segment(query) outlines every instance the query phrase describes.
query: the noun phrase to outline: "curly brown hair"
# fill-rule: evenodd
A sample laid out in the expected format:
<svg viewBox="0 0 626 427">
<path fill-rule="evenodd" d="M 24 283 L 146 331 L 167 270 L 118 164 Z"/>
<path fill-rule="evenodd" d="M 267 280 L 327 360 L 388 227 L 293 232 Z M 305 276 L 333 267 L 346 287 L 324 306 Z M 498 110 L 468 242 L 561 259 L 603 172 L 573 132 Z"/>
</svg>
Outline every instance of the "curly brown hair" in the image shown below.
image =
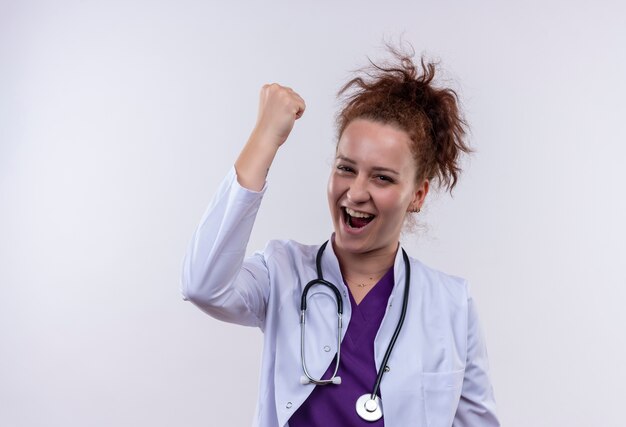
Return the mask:
<svg viewBox="0 0 626 427">
<path fill-rule="evenodd" d="M 365 76 L 357 76 L 344 85 L 337 94 L 344 105 L 336 116 L 337 140 L 340 138 L 349 123 L 356 119 L 366 119 L 396 126 L 408 134 L 412 142 L 411 150 L 415 161 L 418 166 L 417 183 L 427 178 L 430 182 L 436 177 L 440 188 L 445 188 L 451 193 L 461 171 L 459 163 L 461 152 L 469 154 L 473 151 L 465 141 L 467 125 L 460 112 L 458 97 L 455 91 L 449 88 L 438 88 L 433 83 L 437 64 L 425 60 L 422 55 L 420 62 L 421 69 L 411 60 L 415 52 L 406 53 L 387 44 L 387 48 L 399 63 L 386 66 L 378 65 L 368 58 L 371 66 L 357 70 L 365 73 Z"/>
</svg>

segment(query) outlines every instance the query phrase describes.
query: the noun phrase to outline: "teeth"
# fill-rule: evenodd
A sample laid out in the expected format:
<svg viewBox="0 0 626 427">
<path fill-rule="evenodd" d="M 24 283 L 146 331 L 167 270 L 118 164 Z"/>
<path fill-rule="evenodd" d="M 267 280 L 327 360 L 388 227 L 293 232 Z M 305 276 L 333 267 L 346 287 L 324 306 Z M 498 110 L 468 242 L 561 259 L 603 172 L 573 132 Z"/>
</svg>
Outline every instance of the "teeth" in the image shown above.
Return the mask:
<svg viewBox="0 0 626 427">
<path fill-rule="evenodd" d="M 352 209 L 346 207 L 345 209 L 348 214 L 353 217 L 362 218 L 369 218 L 375 216 L 370 214 L 369 214 L 352 210 Z"/>
</svg>

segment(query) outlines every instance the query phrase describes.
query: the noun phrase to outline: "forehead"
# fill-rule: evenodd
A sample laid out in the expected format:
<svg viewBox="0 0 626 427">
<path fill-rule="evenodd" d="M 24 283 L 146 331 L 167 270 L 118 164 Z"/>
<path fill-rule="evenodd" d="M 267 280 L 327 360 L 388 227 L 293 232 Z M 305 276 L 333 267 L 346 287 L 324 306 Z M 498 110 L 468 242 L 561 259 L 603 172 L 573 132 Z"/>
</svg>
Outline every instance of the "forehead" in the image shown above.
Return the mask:
<svg viewBox="0 0 626 427">
<path fill-rule="evenodd" d="M 389 167 L 401 170 L 407 169 L 411 170 L 415 167 L 413 158 L 410 148 L 411 141 L 407 133 L 391 125 L 362 119 L 358 119 L 351 122 L 345 129 L 339 141 L 336 154 L 336 158 L 347 158 L 355 162 L 373 166 Z"/>
</svg>

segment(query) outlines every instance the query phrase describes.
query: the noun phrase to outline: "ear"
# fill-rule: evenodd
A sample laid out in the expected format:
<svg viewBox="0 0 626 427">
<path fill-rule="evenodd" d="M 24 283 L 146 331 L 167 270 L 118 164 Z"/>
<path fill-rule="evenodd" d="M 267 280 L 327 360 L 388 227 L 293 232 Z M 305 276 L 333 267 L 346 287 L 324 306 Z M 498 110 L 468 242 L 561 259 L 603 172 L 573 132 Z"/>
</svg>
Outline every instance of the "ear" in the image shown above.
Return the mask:
<svg viewBox="0 0 626 427">
<path fill-rule="evenodd" d="M 427 195 L 429 190 L 429 179 L 424 179 L 420 185 L 416 186 L 411 203 L 409 206 L 409 211 L 417 212 L 422 206 Z"/>
</svg>

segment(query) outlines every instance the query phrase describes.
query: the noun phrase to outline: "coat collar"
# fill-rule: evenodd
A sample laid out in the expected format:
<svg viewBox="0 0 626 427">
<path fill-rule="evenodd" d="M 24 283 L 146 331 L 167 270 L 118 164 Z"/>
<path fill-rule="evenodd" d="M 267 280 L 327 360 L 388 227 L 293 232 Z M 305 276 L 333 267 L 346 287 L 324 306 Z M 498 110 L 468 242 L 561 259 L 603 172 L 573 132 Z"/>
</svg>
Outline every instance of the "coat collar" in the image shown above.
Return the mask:
<svg viewBox="0 0 626 427">
<path fill-rule="evenodd" d="M 332 283 L 336 284 L 340 290 L 343 288 L 347 289 L 343 283 L 343 279 L 337 255 L 334 251 L 333 243 L 335 234 L 333 233 L 330 238 L 322 256 L 322 270 L 324 278 Z M 394 288 L 390 297 L 390 301 L 399 291 L 401 296 L 404 289 L 405 283 L 405 273 L 406 269 L 402 253 L 403 249 L 399 243 L 394 260 Z"/>
</svg>

